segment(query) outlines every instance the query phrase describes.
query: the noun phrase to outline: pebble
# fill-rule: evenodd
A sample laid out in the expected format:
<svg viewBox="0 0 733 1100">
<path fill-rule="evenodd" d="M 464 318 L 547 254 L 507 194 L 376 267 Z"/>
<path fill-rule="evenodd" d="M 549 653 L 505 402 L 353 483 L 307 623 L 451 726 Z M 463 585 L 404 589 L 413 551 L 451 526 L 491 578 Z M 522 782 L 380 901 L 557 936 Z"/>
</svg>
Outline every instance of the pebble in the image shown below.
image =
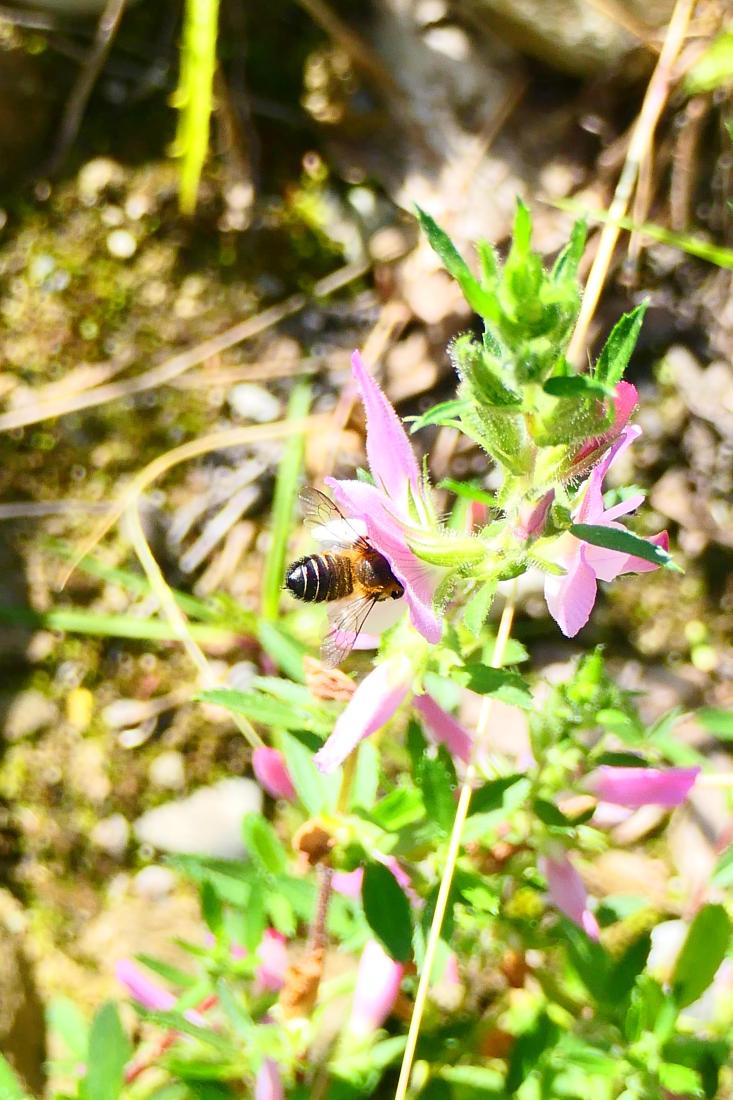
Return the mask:
<svg viewBox="0 0 733 1100">
<path fill-rule="evenodd" d="M 106 243 L 108 251 L 114 258 L 121 259 L 129 259 L 134 255 L 137 249 L 137 242 L 132 233 L 125 229 L 115 229 L 107 236 Z"/>
<path fill-rule="evenodd" d="M 161 900 L 172 893 L 176 884 L 176 875 L 171 869 L 157 865 L 151 864 L 140 870 L 133 879 L 132 888 L 137 895 L 151 901 Z"/>
<path fill-rule="evenodd" d="M 261 811 L 263 798 L 259 785 L 247 778 L 229 778 L 207 787 L 202 788 L 185 798 L 163 804 L 142 815 L 133 825 L 137 841 L 169 853 L 188 853 L 227 859 L 241 859 L 246 853 L 242 836 L 242 820 L 246 813 Z"/>
<path fill-rule="evenodd" d="M 98 821 L 91 832 L 91 840 L 94 845 L 106 852 L 115 859 L 121 859 L 124 855 L 128 845 L 130 836 L 130 827 L 126 818 L 119 812 Z"/>
<path fill-rule="evenodd" d="M 181 753 L 174 750 L 161 752 L 151 763 L 149 769 L 149 779 L 155 787 L 177 790 L 183 789 L 185 782 L 185 772 L 184 759 Z"/>
<path fill-rule="evenodd" d="M 124 181 L 125 175 L 123 168 L 116 162 L 108 158 L 99 157 L 91 160 L 81 168 L 78 174 L 78 186 L 82 198 L 93 201 L 108 187 L 114 184 L 119 185 Z"/>
<path fill-rule="evenodd" d="M 17 695 L 9 705 L 5 721 L 4 732 L 6 739 L 10 741 L 17 741 L 57 722 L 59 717 L 58 708 L 54 702 L 35 689 L 30 689 Z"/>
<path fill-rule="evenodd" d="M 280 417 L 282 409 L 280 400 L 266 389 L 253 383 L 239 383 L 230 390 L 227 397 L 228 403 L 233 412 L 242 418 L 259 423 L 264 423 L 276 420 Z"/>
</svg>

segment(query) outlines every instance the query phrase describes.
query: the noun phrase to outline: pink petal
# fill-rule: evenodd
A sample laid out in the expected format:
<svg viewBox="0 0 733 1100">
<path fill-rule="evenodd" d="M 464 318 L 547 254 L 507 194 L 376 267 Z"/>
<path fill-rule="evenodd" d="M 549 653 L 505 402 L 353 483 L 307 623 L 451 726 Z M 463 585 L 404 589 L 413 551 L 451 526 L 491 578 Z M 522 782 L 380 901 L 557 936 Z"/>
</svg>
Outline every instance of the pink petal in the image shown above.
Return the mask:
<svg viewBox="0 0 733 1100">
<path fill-rule="evenodd" d="M 638 395 L 635 385 L 621 380 L 616 386 L 614 400 L 615 408 L 614 423 L 602 436 L 587 440 L 582 444 L 575 456 L 573 462 L 573 466 L 586 468 L 595 457 L 600 455 L 604 449 L 617 437 L 625 426 L 638 401 Z"/>
<path fill-rule="evenodd" d="M 597 590 L 596 575 L 585 559 L 586 547 L 576 540 L 577 550 L 570 561 L 566 562 L 567 573 L 563 576 L 547 575 L 545 579 L 545 597 L 549 611 L 566 637 L 574 637 L 588 621 L 595 602 Z"/>
<path fill-rule="evenodd" d="M 390 510 L 390 501 L 374 486 L 353 480 L 349 481 L 326 478 L 326 483 L 332 491 L 337 503 L 349 517 L 353 516 L 366 522 L 369 540 L 377 550 L 386 557 L 395 576 L 405 588 L 405 596 L 413 626 L 430 642 L 434 644 L 441 638 L 442 625 L 431 604 L 440 574 L 416 557 L 409 548 L 403 526 Z"/>
<path fill-rule="evenodd" d="M 547 517 L 555 497 L 555 490 L 550 490 L 538 501 L 529 506 L 520 507 L 520 522 L 516 530 L 516 537 L 523 541 L 540 535 L 544 529 Z"/>
<path fill-rule="evenodd" d="M 397 414 L 386 397 L 365 366 L 359 352 L 355 351 L 352 357 L 353 374 L 365 408 L 367 427 L 366 449 L 371 473 L 390 497 L 406 506 L 407 500 L 407 489 L 410 485 L 416 495 L 420 494 L 420 470 L 408 437 Z"/>
<path fill-rule="evenodd" d="M 620 501 L 615 505 L 605 511 L 603 515 L 603 522 L 608 523 L 612 522 L 619 518 L 637 510 L 645 500 L 645 495 L 640 493 Z"/>
<path fill-rule="evenodd" d="M 257 1073 L 254 1092 L 254 1100 L 283 1100 L 284 1090 L 278 1065 L 271 1058 L 266 1058 Z"/>
<path fill-rule="evenodd" d="M 175 1007 L 176 997 L 157 983 L 149 978 L 135 963 L 128 959 L 122 959 L 115 964 L 115 973 L 118 981 L 124 985 L 134 1000 L 144 1007 L 154 1011 L 168 1011 Z"/>
<path fill-rule="evenodd" d="M 599 929 L 596 919 L 587 906 L 587 893 L 581 877 L 565 853 L 559 851 L 555 857 L 545 856 L 540 857 L 539 864 L 540 869 L 547 879 L 549 897 L 552 904 L 587 933 L 593 939 L 599 939 Z"/>
<path fill-rule="evenodd" d="M 273 928 L 267 928 L 264 933 L 262 940 L 257 949 L 257 956 L 259 964 L 255 972 L 255 988 L 259 991 L 277 992 L 283 987 L 289 963 L 286 938 Z"/>
<path fill-rule="evenodd" d="M 363 867 L 359 867 L 350 872 L 335 872 L 332 878 L 332 885 L 334 890 L 344 896 L 353 900 L 358 900 L 361 896 L 364 872 Z"/>
<path fill-rule="evenodd" d="M 588 786 L 602 801 L 634 809 L 646 805 L 654 805 L 670 808 L 680 805 L 686 798 L 700 772 L 700 767 L 659 769 L 638 767 L 616 767 L 603 765 L 589 776 Z"/>
<path fill-rule="evenodd" d="M 271 797 L 276 799 L 281 798 L 291 801 L 296 801 L 296 792 L 291 780 L 282 754 L 276 749 L 265 747 L 261 747 L 254 750 L 252 758 L 253 771 L 259 784 Z"/>
<path fill-rule="evenodd" d="M 320 771 L 327 774 L 335 770 L 350 754 L 361 741 L 383 726 L 395 712 L 409 691 L 413 676 L 412 664 L 406 655 L 400 654 L 389 658 L 375 667 L 359 685 L 335 724 L 334 730 L 322 748 L 316 753 L 314 760 Z"/>
<path fill-rule="evenodd" d="M 394 961 L 375 940 L 369 940 L 364 947 L 358 967 L 355 991 L 349 1023 L 349 1030 L 356 1036 L 367 1037 L 382 1026 L 392 1010 L 398 994 L 404 970 L 403 965 Z"/>
<path fill-rule="evenodd" d="M 582 498 L 579 508 L 574 517 L 577 522 L 588 523 L 601 523 L 604 512 L 602 492 L 602 483 L 608 471 L 615 461 L 642 433 L 638 426 L 629 426 L 624 429 L 597 466 L 595 466 L 585 484 L 585 492 L 581 490 Z"/>
<path fill-rule="evenodd" d="M 451 754 L 466 763 L 470 763 L 472 748 L 472 738 L 465 729 L 454 717 L 448 713 L 428 694 L 414 696 L 414 705 L 423 718 L 426 730 L 434 740 L 445 745 Z"/>
</svg>

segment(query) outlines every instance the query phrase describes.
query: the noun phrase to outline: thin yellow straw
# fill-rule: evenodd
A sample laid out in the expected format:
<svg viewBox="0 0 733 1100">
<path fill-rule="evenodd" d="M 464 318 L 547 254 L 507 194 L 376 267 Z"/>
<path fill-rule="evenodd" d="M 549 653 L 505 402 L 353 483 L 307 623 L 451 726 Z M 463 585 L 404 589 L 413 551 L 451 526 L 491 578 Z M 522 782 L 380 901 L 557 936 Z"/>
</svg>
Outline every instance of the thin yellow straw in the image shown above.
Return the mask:
<svg viewBox="0 0 733 1100">
<path fill-rule="evenodd" d="M 409 1085 L 416 1048 L 430 984 L 431 975 L 437 951 L 461 844 L 463 830 L 468 813 L 474 783 L 478 773 L 472 759 L 468 765 L 460 792 L 456 814 L 452 828 L 443 876 L 429 933 L 421 972 L 395 1096 L 395 1100 L 405 1100 Z M 513 602 L 508 602 L 504 607 L 494 647 L 491 664 L 495 668 L 501 667 L 507 642 L 511 632 L 515 608 Z M 483 698 L 477 726 L 474 747 L 482 742 L 488 726 L 492 709 L 493 697 L 488 695 Z"/>
</svg>

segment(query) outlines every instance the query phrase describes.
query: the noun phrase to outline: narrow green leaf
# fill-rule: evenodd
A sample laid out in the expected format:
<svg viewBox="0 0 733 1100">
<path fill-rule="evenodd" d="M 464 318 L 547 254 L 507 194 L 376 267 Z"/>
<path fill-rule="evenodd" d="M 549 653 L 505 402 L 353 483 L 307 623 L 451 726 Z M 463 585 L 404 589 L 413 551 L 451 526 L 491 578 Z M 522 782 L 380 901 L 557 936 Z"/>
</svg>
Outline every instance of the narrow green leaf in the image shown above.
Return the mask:
<svg viewBox="0 0 733 1100">
<path fill-rule="evenodd" d="M 635 347 L 648 304 L 645 300 L 628 313 L 622 316 L 612 330 L 596 363 L 593 373 L 594 380 L 612 388 L 622 377 Z"/>
<path fill-rule="evenodd" d="M 483 583 L 467 602 L 464 609 L 463 620 L 466 626 L 474 636 L 479 636 L 492 605 L 497 587 L 497 582 L 495 578 L 491 578 Z"/>
<path fill-rule="evenodd" d="M 287 855 L 283 846 L 273 828 L 260 813 L 248 813 L 244 818 L 243 825 L 244 842 L 248 852 L 267 874 L 283 874 L 287 866 Z"/>
<path fill-rule="evenodd" d="M 192 215 L 196 206 L 199 182 L 208 149 L 210 120 L 213 104 L 213 86 L 216 64 L 216 43 L 218 23 L 218 0 L 186 0 L 178 86 L 173 101 L 180 111 L 174 151 L 181 159 L 179 184 L 180 206 L 183 213 Z"/>
<path fill-rule="evenodd" d="M 638 557 L 675 572 L 682 572 L 681 568 L 675 563 L 668 551 L 629 531 L 603 525 L 573 524 L 570 528 L 571 533 L 576 537 L 591 544 Z"/>
<path fill-rule="evenodd" d="M 481 316 L 494 316 L 497 308 L 493 295 L 485 291 L 471 272 L 467 264 L 445 231 L 437 225 L 433 218 L 420 208 L 416 206 L 416 212 L 422 228 L 431 246 L 443 263 L 447 271 L 458 283 L 471 308 Z"/>
<path fill-rule="evenodd" d="M 504 797 L 507 791 L 520 781 L 526 779 L 523 774 L 513 774 L 488 781 L 476 790 L 472 797 L 469 813 L 472 815 L 486 813 L 499 809 L 504 805 Z"/>
<path fill-rule="evenodd" d="M 205 923 L 214 936 L 218 939 L 224 930 L 224 914 L 221 901 L 210 881 L 206 881 L 201 884 L 200 892 L 201 904 L 201 910 Z"/>
<path fill-rule="evenodd" d="M 24 1089 L 10 1064 L 0 1052 L 0 1100 L 32 1100 Z"/>
<path fill-rule="evenodd" d="M 368 862 L 365 869 L 362 891 L 362 898 L 366 919 L 375 935 L 382 943 L 389 954 L 399 962 L 408 962 L 412 948 L 412 925 L 409 901 L 392 874 L 383 864 L 376 862 Z"/>
<path fill-rule="evenodd" d="M 125 1065 L 131 1054 L 130 1044 L 122 1027 L 116 1007 L 112 1002 L 108 1002 L 99 1009 L 93 1020 L 90 1031 L 86 1078 L 84 1083 L 85 1093 L 89 1100 L 118 1100 L 123 1086 Z"/>
<path fill-rule="evenodd" d="M 262 583 L 262 616 L 266 621 L 277 619 L 284 577 L 287 548 L 292 530 L 299 479 L 303 462 L 305 435 L 301 430 L 288 437 L 278 469 L 273 497 L 270 544 L 265 559 L 264 577 Z M 288 402 L 287 419 L 294 422 L 301 421 L 308 414 L 311 398 L 311 386 L 303 382 L 296 385 L 292 391 Z"/>
<path fill-rule="evenodd" d="M 272 622 L 261 621 L 257 627 L 257 636 L 260 643 L 267 654 L 275 663 L 281 671 L 292 680 L 302 684 L 305 678 L 303 664 L 303 658 L 306 652 L 306 647 L 290 636 L 284 628 Z"/>
<path fill-rule="evenodd" d="M 293 730 L 304 730 L 324 734 L 330 731 L 331 721 L 315 710 L 281 701 L 259 692 L 241 692 L 229 689 L 214 689 L 202 692 L 199 698 L 222 706 L 231 712 L 244 715 L 252 721 L 269 726 Z"/>
<path fill-rule="evenodd" d="M 0 605 L 0 624 L 21 625 L 93 636 L 126 638 L 156 641 L 177 641 L 179 637 L 168 623 L 154 618 L 143 619 L 133 614 L 103 614 L 76 608 L 52 608 L 42 613 L 27 607 Z M 188 631 L 195 640 L 203 644 L 234 642 L 236 631 L 219 625 L 189 622 Z"/>
<path fill-rule="evenodd" d="M 614 1005 L 621 1003 L 629 996 L 634 985 L 637 977 L 645 967 L 651 946 L 651 935 L 645 932 L 628 946 L 621 956 L 611 964 L 608 973 L 605 994 L 607 1002 Z"/>
<path fill-rule="evenodd" d="M 315 816 L 327 809 L 332 809 L 335 805 L 340 783 L 341 768 L 331 776 L 326 776 L 320 773 L 313 762 L 313 753 L 294 736 L 284 732 L 278 735 L 277 743 L 284 756 L 288 771 L 299 798 L 310 815 Z"/>
<path fill-rule="evenodd" d="M 358 748 L 357 762 L 351 789 L 350 804 L 352 808 L 359 807 L 365 810 L 371 809 L 376 801 L 379 784 L 379 755 L 373 743 L 365 739 Z"/>
<path fill-rule="evenodd" d="M 558 256 L 552 268 L 551 278 L 554 283 L 576 280 L 578 267 L 584 251 L 587 235 L 587 221 L 582 218 L 575 221 L 571 233 L 570 240 Z"/>
<path fill-rule="evenodd" d="M 525 709 L 533 709 L 533 700 L 529 686 L 517 671 L 505 669 L 498 669 L 482 664 L 468 664 L 454 673 L 453 678 L 478 694 L 494 696 L 507 704 Z"/>
<path fill-rule="evenodd" d="M 567 398 L 585 398 L 592 397 L 603 398 L 613 392 L 611 388 L 586 375 L 569 375 L 567 376 L 555 376 L 548 379 L 543 386 L 543 391 L 552 396 Z"/>
<path fill-rule="evenodd" d="M 420 759 L 416 778 L 429 819 L 438 825 L 442 832 L 446 835 L 450 832 L 455 816 L 456 805 L 455 794 L 457 783 L 455 772 L 451 759 L 445 748 L 441 748 L 435 756 L 425 753 Z"/>
<path fill-rule="evenodd" d="M 733 741 L 733 711 L 710 707 L 702 708 L 696 712 L 696 718 L 706 731 L 712 734 L 718 739 L 724 741 Z"/>
<path fill-rule="evenodd" d="M 461 482 L 451 478 L 445 478 L 438 483 L 437 488 L 445 489 L 464 499 L 484 504 L 490 508 L 497 508 L 497 499 L 495 495 L 470 482 Z"/>
<path fill-rule="evenodd" d="M 731 923 L 724 906 L 710 903 L 699 910 L 692 923 L 676 963 L 672 979 L 673 994 L 681 1008 L 691 1004 L 709 987 L 718 968 L 726 954 L 731 937 Z"/>
<path fill-rule="evenodd" d="M 722 889 L 733 887 L 733 846 L 731 846 L 719 857 L 712 875 L 711 884 L 716 887 Z"/>
<path fill-rule="evenodd" d="M 419 416 L 411 417 L 405 417 L 405 422 L 410 424 L 410 433 L 413 434 L 424 427 L 432 425 L 439 426 L 443 425 L 454 426 L 458 425 L 460 417 L 468 405 L 468 400 L 456 398 L 438 403 Z"/>
<path fill-rule="evenodd" d="M 419 821 L 425 816 L 425 807 L 421 793 L 417 789 L 409 787 L 399 787 L 392 791 L 385 797 L 378 802 L 369 815 L 372 821 L 386 831 L 395 832 Z"/>
<path fill-rule="evenodd" d="M 56 997 L 50 1003 L 47 1010 L 47 1019 L 49 1030 L 56 1036 L 60 1037 L 63 1043 L 71 1055 L 81 1062 L 86 1059 L 89 1031 L 89 1026 L 79 1007 L 72 1001 L 65 997 Z"/>
</svg>

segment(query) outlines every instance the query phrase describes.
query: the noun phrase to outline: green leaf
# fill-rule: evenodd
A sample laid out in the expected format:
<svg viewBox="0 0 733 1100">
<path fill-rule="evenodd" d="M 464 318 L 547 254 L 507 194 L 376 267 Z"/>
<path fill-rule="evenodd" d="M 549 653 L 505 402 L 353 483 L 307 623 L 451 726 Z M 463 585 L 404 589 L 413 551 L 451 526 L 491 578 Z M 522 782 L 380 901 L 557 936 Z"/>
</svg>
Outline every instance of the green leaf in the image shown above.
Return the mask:
<svg viewBox="0 0 733 1100">
<path fill-rule="evenodd" d="M 645 300 L 629 313 L 623 315 L 616 324 L 610 334 L 598 359 L 593 372 L 594 379 L 608 387 L 613 387 L 622 378 L 631 356 L 635 348 L 648 304 Z"/>
<path fill-rule="evenodd" d="M 276 875 L 285 872 L 287 865 L 287 855 L 283 846 L 273 828 L 260 813 L 253 812 L 246 815 L 243 822 L 243 832 L 245 845 L 249 854 L 261 867 L 268 874 Z"/>
<path fill-rule="evenodd" d="M 497 508 L 497 499 L 495 495 L 469 482 L 460 482 L 451 478 L 445 478 L 438 483 L 437 488 L 447 490 L 462 498 L 484 504 L 490 508 Z"/>
<path fill-rule="evenodd" d="M 179 185 L 180 208 L 185 215 L 195 212 L 200 177 L 208 150 L 210 120 L 213 104 L 213 88 L 216 65 L 216 46 L 218 23 L 218 0 L 188 0 L 185 4 L 179 80 L 173 102 L 180 112 L 174 149 L 174 153 L 181 158 Z"/>
<path fill-rule="evenodd" d="M 645 932 L 628 946 L 621 956 L 611 964 L 607 978 L 605 996 L 608 1003 L 616 1005 L 626 1000 L 634 986 L 637 977 L 645 967 L 651 946 L 651 935 Z"/>
<path fill-rule="evenodd" d="M 416 212 L 422 228 L 430 245 L 442 261 L 447 271 L 458 283 L 468 303 L 475 312 L 482 316 L 494 316 L 497 310 L 493 295 L 484 290 L 471 272 L 467 264 L 443 229 L 439 227 L 432 217 L 416 205 Z"/>
<path fill-rule="evenodd" d="M 425 427 L 433 425 L 438 426 L 446 425 L 460 427 L 459 418 L 466 410 L 468 406 L 468 401 L 460 398 L 455 398 L 438 403 L 419 416 L 405 418 L 406 422 L 411 424 L 410 435 Z"/>
<path fill-rule="evenodd" d="M 357 749 L 357 761 L 350 796 L 350 806 L 369 810 L 375 803 L 379 786 L 379 755 L 373 743 L 365 739 Z"/>
<path fill-rule="evenodd" d="M 538 1068 L 538 1063 L 542 1055 L 557 1043 L 562 1034 L 560 1027 L 543 1011 L 537 1018 L 531 1028 L 519 1035 L 511 1052 L 506 1082 L 507 1095 L 515 1096 L 519 1087 L 532 1071 Z"/>
<path fill-rule="evenodd" d="M 257 637 L 262 647 L 269 657 L 273 660 L 280 670 L 292 680 L 299 683 L 304 682 L 303 658 L 306 652 L 306 647 L 296 640 L 283 628 L 271 622 L 260 621 L 257 628 Z"/>
<path fill-rule="evenodd" d="M 696 712 L 697 719 L 706 731 L 713 734 L 718 739 L 724 741 L 733 741 L 733 711 L 710 707 L 702 708 Z"/>
<path fill-rule="evenodd" d="M 571 524 L 570 531 L 575 537 L 593 545 L 636 556 L 662 567 L 678 572 L 683 572 L 666 550 L 631 532 L 602 525 L 581 524 Z"/>
<path fill-rule="evenodd" d="M 482 695 L 492 695 L 509 705 L 531 710 L 533 706 L 533 700 L 529 686 L 518 672 L 506 669 L 498 669 L 482 664 L 468 664 L 454 673 L 454 679 L 468 687 L 472 691 Z"/>
<path fill-rule="evenodd" d="M 566 398 L 588 398 L 592 397 L 603 398 L 609 395 L 609 387 L 586 375 L 568 375 L 566 376 L 555 376 L 548 379 L 543 386 L 544 392 L 552 396 Z"/>
<path fill-rule="evenodd" d="M 450 756 L 442 745 L 435 756 L 428 753 L 423 754 L 419 762 L 416 778 L 417 784 L 422 794 L 425 810 L 429 819 L 436 823 L 445 836 L 450 832 L 455 816 L 456 809 L 455 792 L 457 785 L 456 775 Z"/>
<path fill-rule="evenodd" d="M 426 811 L 421 792 L 413 787 L 398 787 L 378 802 L 369 815 L 372 821 L 386 831 L 395 832 L 400 830 L 423 819 Z"/>
<path fill-rule="evenodd" d="M 515 774 L 491 780 L 480 787 L 474 792 L 470 805 L 469 814 L 487 813 L 501 808 L 504 804 L 504 796 L 509 789 L 526 777 L 522 774 Z"/>
<path fill-rule="evenodd" d="M 565 281 L 572 281 L 576 279 L 578 267 L 584 251 L 587 235 L 587 223 L 583 217 L 575 221 L 571 233 L 570 240 L 557 257 L 552 269 L 551 278 L 553 282 L 558 283 Z"/>
<path fill-rule="evenodd" d="M 712 875 L 711 881 L 711 885 L 721 889 L 726 889 L 733 886 L 733 846 L 731 846 L 719 857 Z"/>
<path fill-rule="evenodd" d="M 400 962 L 407 962 L 411 954 L 412 944 L 412 925 L 409 901 L 392 874 L 382 863 L 370 862 L 366 864 L 362 889 L 362 898 L 366 919 L 375 935 L 381 942 L 391 957 Z"/>
<path fill-rule="evenodd" d="M 685 1007 L 697 999 L 709 987 L 718 968 L 725 956 L 731 937 L 731 923 L 724 906 L 710 903 L 699 910 L 691 925 L 676 964 L 672 978 L 673 992 L 679 1006 Z"/>
<path fill-rule="evenodd" d="M 131 1055 L 131 1048 L 120 1021 L 116 1006 L 108 1001 L 99 1010 L 93 1019 L 90 1031 L 86 1074 L 84 1088 L 87 1100 L 118 1100 L 123 1086 L 125 1065 Z"/>
<path fill-rule="evenodd" d="M 569 828 L 573 826 L 574 822 L 570 821 L 555 804 L 547 800 L 540 798 L 535 798 L 533 805 L 534 812 L 539 820 L 550 827 Z"/>
<path fill-rule="evenodd" d="M 716 90 L 733 81 L 733 29 L 727 29 L 714 39 L 697 59 L 687 74 L 684 83 L 684 90 L 688 96 Z"/>
<path fill-rule="evenodd" d="M 332 776 L 326 776 L 320 773 L 313 762 L 313 753 L 295 737 L 282 731 L 277 738 L 277 743 L 284 756 L 288 772 L 299 798 L 310 815 L 314 817 L 326 809 L 332 809 L 335 805 L 340 783 L 341 769 L 337 770 Z"/>
<path fill-rule="evenodd" d="M 678 1064 L 662 1062 L 659 1067 L 659 1080 L 662 1087 L 672 1093 L 686 1097 L 703 1097 L 700 1075 L 694 1070 Z"/>
<path fill-rule="evenodd" d="M 201 884 L 200 893 L 202 914 L 206 925 L 218 940 L 224 929 L 224 914 L 221 901 L 210 881 L 206 881 Z"/>
<path fill-rule="evenodd" d="M 0 1100 L 30 1100 L 29 1096 L 24 1089 L 9 1062 L 0 1054 Z"/>
<path fill-rule="evenodd" d="M 463 620 L 466 626 L 474 636 L 479 636 L 491 608 L 497 587 L 497 581 L 494 577 L 483 583 L 467 602 L 464 609 Z"/>
<path fill-rule="evenodd" d="M 70 1054 L 80 1062 L 85 1061 L 87 1052 L 89 1031 L 89 1027 L 85 1018 L 78 1006 L 68 998 L 62 997 L 56 997 L 50 1003 L 47 1010 L 47 1018 L 49 1030 L 56 1036 L 60 1037 Z"/>
<path fill-rule="evenodd" d="M 293 431 L 286 441 L 285 449 L 278 467 L 271 510 L 271 531 L 270 542 L 265 559 L 264 576 L 262 580 L 262 615 L 265 621 L 277 618 L 283 584 L 287 547 L 292 532 L 299 477 L 303 463 L 305 433 L 302 429 Z M 287 412 L 287 419 L 296 423 L 306 417 L 310 409 L 311 391 L 309 383 L 299 382 L 291 391 Z"/>
<path fill-rule="evenodd" d="M 315 709 L 283 702 L 260 692 L 242 692 L 229 689 L 216 689 L 202 692 L 199 698 L 222 706 L 233 713 L 242 715 L 259 724 L 284 729 L 307 730 L 324 735 L 330 731 L 331 720 Z"/>
</svg>

